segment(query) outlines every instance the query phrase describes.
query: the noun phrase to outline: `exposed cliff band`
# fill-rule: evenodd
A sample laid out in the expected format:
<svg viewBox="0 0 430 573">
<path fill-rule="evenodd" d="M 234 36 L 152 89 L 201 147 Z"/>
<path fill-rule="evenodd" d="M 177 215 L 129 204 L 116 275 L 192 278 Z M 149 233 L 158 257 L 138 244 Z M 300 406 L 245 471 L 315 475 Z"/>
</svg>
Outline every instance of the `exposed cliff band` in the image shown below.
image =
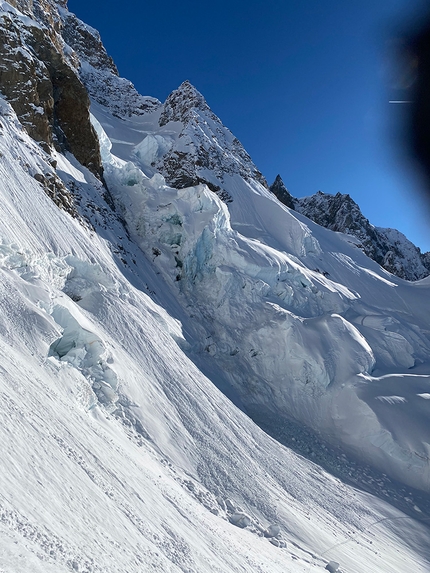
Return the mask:
<svg viewBox="0 0 430 573">
<path fill-rule="evenodd" d="M 57 4 L 64 7 L 66 2 L 50 2 L 46 0 L 17 0 L 9 3 L 18 10 L 2 13 L 0 20 L 0 91 L 11 104 L 28 134 L 48 152 L 54 147 L 60 150 L 70 151 L 78 161 L 98 177 L 102 177 L 102 165 L 98 139 L 90 121 L 90 101 L 87 91 L 71 63 L 74 54 L 66 54 L 68 48 L 59 34 L 62 26 Z M 22 14 L 29 16 L 23 19 Z"/>
</svg>

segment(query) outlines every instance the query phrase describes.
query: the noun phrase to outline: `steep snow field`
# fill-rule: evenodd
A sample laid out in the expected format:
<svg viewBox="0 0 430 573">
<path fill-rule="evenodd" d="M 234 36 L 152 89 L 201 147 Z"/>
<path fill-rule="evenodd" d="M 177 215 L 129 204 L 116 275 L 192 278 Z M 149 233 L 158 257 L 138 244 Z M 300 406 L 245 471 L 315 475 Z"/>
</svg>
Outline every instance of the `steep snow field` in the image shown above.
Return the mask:
<svg viewBox="0 0 430 573">
<path fill-rule="evenodd" d="M 101 184 L 71 157 L 57 156 L 59 174 L 82 198 L 83 209 L 92 217 L 92 228 L 55 207 L 33 175 L 54 172 L 46 155 L 26 136 L 9 106 L 1 100 L 1 159 L 0 334 L 2 470 L 0 474 L 0 569 L 6 573 L 64 571 L 99 572 L 164 571 L 311 572 L 323 570 L 328 562 L 338 562 L 343 572 L 426 572 L 429 566 L 428 527 L 373 496 L 351 488 L 268 437 L 235 406 L 196 367 L 182 351 L 191 349 L 183 325 L 193 325 L 166 284 L 167 264 L 159 270 L 129 241 L 115 214 L 106 209 Z M 201 196 L 202 219 L 212 221 L 207 211 L 213 209 L 221 229 L 229 229 L 226 208 L 204 188 L 179 192 L 166 189 L 166 193 L 188 197 Z M 257 251 L 255 240 L 231 236 L 242 241 L 243 259 L 276 256 L 272 250 Z M 365 343 L 355 334 L 358 354 L 370 355 Z M 116 178 L 132 169 L 117 161 L 119 173 L 106 174 Z M 190 234 L 190 250 L 201 227 L 196 221 Z M 145 185 L 154 190 L 161 180 L 157 177 Z M 249 264 L 248 276 L 258 273 L 257 265 Z M 341 330 L 344 319 L 333 318 Z M 163 251 L 154 261 L 168 256 Z"/>
<path fill-rule="evenodd" d="M 175 145 L 184 146 L 178 121 L 159 127 L 160 109 L 143 117 L 119 120 L 95 103 L 93 111 L 102 149 L 106 181 L 135 241 L 144 252 L 153 254 L 154 263 L 173 290 L 196 332 L 190 336 L 189 356 L 220 366 L 224 385 L 231 387 L 246 411 L 258 419 L 262 410 L 277 421 L 289 417 L 307 425 L 333 443 L 342 443 L 358 458 L 373 465 L 402 482 L 428 492 L 430 488 L 429 437 L 430 401 L 421 397 L 430 391 L 429 280 L 412 283 L 393 277 L 363 254 L 350 236 L 328 231 L 285 207 L 255 179 L 246 180 L 237 173 L 223 173 L 223 183 L 233 201 L 224 204 L 204 185 L 177 190 L 167 186 L 163 177 L 153 172 L 154 156 Z M 211 118 L 203 112 L 196 124 L 210 126 Z"/>
<path fill-rule="evenodd" d="M 69 153 L 48 155 L 26 134 L 9 104 L 0 96 L 0 438 L 0 573 L 97 573 L 170 572 L 313 573 L 324 569 L 346 573 L 427 573 L 430 568 L 430 331 L 429 278 L 411 284 L 391 275 L 363 254 L 353 237 L 324 229 L 278 202 L 248 154 L 188 81 L 171 94 L 164 104 L 136 93 L 131 83 L 119 77 L 96 32 L 67 12 L 66 0 L 35 2 L 47 18 L 35 28 L 50 33 L 86 86 L 92 99 L 92 122 L 99 139 L 107 188 Z M 16 14 L 29 35 L 34 21 L 3 1 L 0 10 Z M 50 9 L 58 26 L 48 31 Z M 31 16 L 33 2 L 24 7 Z"/>
</svg>

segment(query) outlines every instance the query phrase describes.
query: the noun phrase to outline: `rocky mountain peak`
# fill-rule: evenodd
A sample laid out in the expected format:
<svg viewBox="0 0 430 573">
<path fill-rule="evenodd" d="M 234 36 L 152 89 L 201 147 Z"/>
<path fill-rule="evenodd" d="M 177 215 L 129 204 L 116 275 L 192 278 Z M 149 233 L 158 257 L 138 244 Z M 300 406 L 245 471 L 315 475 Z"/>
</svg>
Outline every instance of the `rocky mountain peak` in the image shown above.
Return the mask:
<svg viewBox="0 0 430 573">
<path fill-rule="evenodd" d="M 169 95 L 165 102 L 163 111 L 160 117 L 159 123 L 160 127 L 164 126 L 170 121 L 178 121 L 186 124 L 192 119 L 192 110 L 199 110 L 212 113 L 202 94 L 187 80 Z"/>
<path fill-rule="evenodd" d="M 401 278 L 412 281 L 422 279 L 430 274 L 430 258 L 428 253 L 424 254 L 401 233 L 397 231 L 373 226 L 362 213 L 357 203 L 347 194 L 343 194 L 339 192 L 334 195 L 327 194 L 320 191 L 311 196 L 300 198 L 293 197 L 288 191 L 279 174 L 270 189 L 282 203 L 307 217 L 316 223 L 333 231 L 348 234 L 359 239 L 358 247 L 362 249 L 364 253 L 379 264 L 389 272 Z"/>
<path fill-rule="evenodd" d="M 177 122 L 177 133 L 175 141 L 153 166 L 164 175 L 169 184 L 178 188 L 182 188 L 204 183 L 224 201 L 229 202 L 234 199 L 225 189 L 226 178 L 238 175 L 248 181 L 253 180 L 267 188 L 267 183 L 240 142 L 221 121 L 210 108 L 203 96 L 189 81 L 185 81 L 169 95 L 164 104 L 159 120 L 160 130 L 170 122 Z"/>
<path fill-rule="evenodd" d="M 278 199 L 284 204 L 290 208 L 294 210 L 295 209 L 294 198 L 289 192 L 284 183 L 280 175 L 278 174 L 275 179 L 273 183 L 270 187 L 271 192 L 275 194 Z"/>
</svg>

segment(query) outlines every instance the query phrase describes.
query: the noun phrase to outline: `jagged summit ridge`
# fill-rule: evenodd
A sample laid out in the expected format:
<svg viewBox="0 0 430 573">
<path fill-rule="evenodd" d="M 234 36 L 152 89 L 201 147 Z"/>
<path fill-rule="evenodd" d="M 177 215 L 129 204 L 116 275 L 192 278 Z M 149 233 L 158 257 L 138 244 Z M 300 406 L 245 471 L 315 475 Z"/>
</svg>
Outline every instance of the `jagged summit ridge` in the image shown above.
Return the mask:
<svg viewBox="0 0 430 573">
<path fill-rule="evenodd" d="M 330 195 L 319 191 L 314 195 L 302 198 L 295 198 L 288 191 L 279 174 L 269 188 L 283 204 L 307 217 L 316 223 L 333 231 L 340 232 L 356 237 L 359 241 L 357 245 L 368 256 L 389 272 L 401 278 L 412 281 L 422 279 L 430 274 L 430 267 L 428 253 L 424 254 L 401 233 L 393 230 L 373 226 L 363 214 L 355 201 L 347 194 Z"/>
<path fill-rule="evenodd" d="M 107 71 L 117 76 L 119 75 L 118 70 L 113 60 L 108 54 L 101 40 L 99 32 L 91 27 L 85 24 L 74 15 L 66 10 L 61 10 L 62 24 L 62 28 L 61 33 L 64 40 L 75 52 L 79 59 L 87 62 L 96 69 Z M 77 67 L 80 67 L 80 62 Z"/>
</svg>

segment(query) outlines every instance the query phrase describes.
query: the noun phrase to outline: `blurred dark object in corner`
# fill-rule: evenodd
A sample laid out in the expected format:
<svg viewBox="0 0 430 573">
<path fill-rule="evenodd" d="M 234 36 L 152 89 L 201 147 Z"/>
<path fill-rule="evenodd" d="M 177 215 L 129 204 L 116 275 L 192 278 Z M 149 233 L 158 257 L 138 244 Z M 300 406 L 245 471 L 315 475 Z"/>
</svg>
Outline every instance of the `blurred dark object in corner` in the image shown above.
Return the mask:
<svg viewBox="0 0 430 573">
<path fill-rule="evenodd" d="M 413 88 L 411 111 L 409 126 L 410 147 L 414 159 L 418 161 L 423 171 L 425 177 L 426 193 L 426 198 L 430 203 L 430 13 L 424 19 L 425 24 L 421 27 L 419 31 L 414 33 L 408 43 L 408 51 L 413 59 L 417 70 L 417 76 Z"/>
</svg>

